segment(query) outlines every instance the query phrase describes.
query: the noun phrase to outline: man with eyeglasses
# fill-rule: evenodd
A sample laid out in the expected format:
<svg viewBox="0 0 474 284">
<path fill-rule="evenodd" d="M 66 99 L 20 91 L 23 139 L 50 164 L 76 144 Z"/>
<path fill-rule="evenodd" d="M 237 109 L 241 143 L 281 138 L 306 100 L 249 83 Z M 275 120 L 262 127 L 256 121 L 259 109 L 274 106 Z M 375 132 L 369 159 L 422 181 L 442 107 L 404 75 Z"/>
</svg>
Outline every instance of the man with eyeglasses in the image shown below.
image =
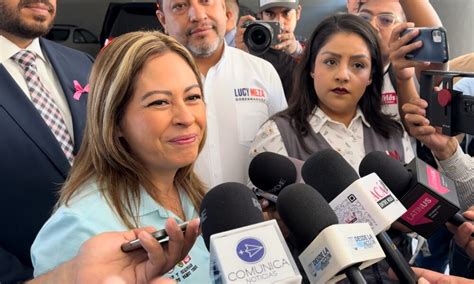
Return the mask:
<svg viewBox="0 0 474 284">
<path fill-rule="evenodd" d="M 390 56 L 405 57 L 399 54 L 397 42 L 400 37 L 400 32 L 408 28 L 416 27 L 426 27 L 443 26 L 436 12 L 428 0 L 355 0 L 359 3 L 351 3 L 358 8 L 357 14 L 371 23 L 378 33 L 380 37 L 380 44 L 385 68 L 384 81 L 382 93 L 382 110 L 384 113 L 392 116 L 406 127 L 404 116 L 401 106 L 410 101 L 417 93 L 417 83 L 415 73 L 418 80 L 421 70 L 434 69 L 442 70 L 447 68 L 447 65 L 424 62 L 406 62 L 401 65 L 395 65 L 391 64 Z M 417 156 L 436 168 L 436 163 L 429 149 L 422 147 L 420 143 L 416 150 Z M 399 84 L 404 81 L 409 77 L 413 84 Z M 405 68 L 407 63 L 411 66 L 415 66 L 415 68 Z M 412 146 L 416 144 L 415 140 L 411 138 Z M 416 36 L 416 31 L 409 36 Z M 354 0 L 348 0 L 348 7 L 350 2 L 354 2 Z M 406 133 L 404 139 L 409 139 Z M 389 51 L 392 46 L 393 52 Z M 395 32 L 399 34 L 391 35 Z"/>
<path fill-rule="evenodd" d="M 371 23 L 373 27 L 377 30 L 381 40 L 380 44 L 382 51 L 383 61 L 386 67 L 386 71 L 384 79 L 384 89 L 382 93 L 382 100 L 384 113 L 395 116 L 398 121 L 401 121 L 400 110 L 401 106 L 409 101 L 410 97 L 404 97 L 403 94 L 411 92 L 402 92 L 399 89 L 400 96 L 396 93 L 397 85 L 397 76 L 403 76 L 406 74 L 397 74 L 390 66 L 390 50 L 389 46 L 391 34 L 396 26 L 403 25 L 407 28 L 412 27 L 407 21 L 407 19 L 412 22 L 418 27 L 422 27 L 443 26 L 436 12 L 428 0 L 419 0 L 415 1 L 411 0 L 360 0 L 353 4 L 358 6 L 357 14 Z M 416 66 L 416 71 L 417 77 L 421 70 L 428 69 L 442 69 L 442 66 L 431 64 L 429 65 L 421 63 Z M 354 2 L 354 0 L 348 0 L 348 7 L 350 2 Z"/>
</svg>

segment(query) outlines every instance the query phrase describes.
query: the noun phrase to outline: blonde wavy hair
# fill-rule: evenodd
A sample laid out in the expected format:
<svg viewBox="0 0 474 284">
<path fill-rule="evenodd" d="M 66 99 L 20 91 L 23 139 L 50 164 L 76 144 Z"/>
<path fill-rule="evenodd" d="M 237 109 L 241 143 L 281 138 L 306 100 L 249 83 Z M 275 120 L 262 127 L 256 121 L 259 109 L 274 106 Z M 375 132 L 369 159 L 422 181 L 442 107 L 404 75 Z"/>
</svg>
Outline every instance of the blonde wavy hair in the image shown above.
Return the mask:
<svg viewBox="0 0 474 284">
<path fill-rule="evenodd" d="M 183 58 L 193 71 L 202 91 L 202 83 L 199 70 L 189 52 L 180 44 L 172 38 L 159 32 L 146 32 L 142 31 L 125 34 L 115 39 L 101 51 L 92 69 L 90 77 L 90 91 L 88 97 L 86 126 L 81 148 L 75 160 L 67 179 L 60 192 L 58 206 L 66 205 L 85 183 L 92 179 L 96 179 L 100 191 L 125 225 L 130 229 L 140 226 L 137 212 L 140 205 L 140 184 L 151 196 L 156 189 L 148 178 L 147 171 L 140 161 L 131 152 L 125 140 L 119 137 L 119 126 L 124 114 L 125 109 L 133 94 L 137 77 L 148 59 L 169 52 L 174 52 Z M 193 170 L 194 163 L 177 170 L 174 180 L 175 186 L 184 190 L 198 210 L 206 189 Z M 204 144 L 205 134 L 198 148 L 200 153 Z"/>
</svg>

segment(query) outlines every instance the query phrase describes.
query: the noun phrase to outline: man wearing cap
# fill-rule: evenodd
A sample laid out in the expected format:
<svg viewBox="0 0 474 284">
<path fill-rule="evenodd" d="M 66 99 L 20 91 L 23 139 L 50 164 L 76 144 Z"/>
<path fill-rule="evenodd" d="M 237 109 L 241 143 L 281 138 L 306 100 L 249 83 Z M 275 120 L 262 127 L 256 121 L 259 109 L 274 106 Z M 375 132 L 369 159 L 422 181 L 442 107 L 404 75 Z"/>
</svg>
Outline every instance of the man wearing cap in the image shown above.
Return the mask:
<svg viewBox="0 0 474 284">
<path fill-rule="evenodd" d="M 301 15 L 301 6 L 298 0 L 259 0 L 259 19 L 266 21 L 279 21 L 282 31 L 278 36 L 279 43 L 273 46 L 263 54 L 254 54 L 264 59 L 271 63 L 277 71 L 283 84 L 287 100 L 291 94 L 292 84 L 292 75 L 298 59 L 302 55 L 304 46 L 295 36 L 294 31 Z M 242 16 L 239 21 L 236 38 L 236 47 L 246 51 L 248 50 L 244 42 L 245 22 L 257 20 L 251 16 Z"/>
</svg>

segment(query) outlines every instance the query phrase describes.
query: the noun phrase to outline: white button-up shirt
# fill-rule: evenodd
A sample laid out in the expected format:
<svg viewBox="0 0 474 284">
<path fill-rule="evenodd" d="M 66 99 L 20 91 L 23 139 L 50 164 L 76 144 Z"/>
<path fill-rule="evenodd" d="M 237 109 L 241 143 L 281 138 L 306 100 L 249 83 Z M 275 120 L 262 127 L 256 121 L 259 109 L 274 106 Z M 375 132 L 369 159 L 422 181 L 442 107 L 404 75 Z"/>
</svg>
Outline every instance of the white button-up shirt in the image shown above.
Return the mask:
<svg viewBox="0 0 474 284">
<path fill-rule="evenodd" d="M 330 146 L 341 154 L 348 163 L 357 171 L 360 163 L 366 154 L 364 145 L 363 124 L 370 128 L 370 124 L 366 120 L 361 110 L 358 108 L 356 114 L 350 123 L 348 127 L 341 123 L 333 120 L 323 112 L 320 108 L 316 107 L 315 110 L 309 119 L 309 123 L 312 129 L 316 134 L 320 133 Z M 258 132 L 250 151 L 250 156 L 253 157 L 262 152 L 274 152 L 282 155 L 289 156 L 283 142 L 281 135 L 275 122 L 271 120 L 264 124 Z M 414 153 L 409 140 L 405 132 L 402 140 L 404 152 L 405 161 L 410 162 L 414 157 Z"/>
<path fill-rule="evenodd" d="M 235 182 L 246 183 L 248 179 L 248 167 L 250 160 L 248 154 L 250 147 L 260 126 L 273 114 L 286 108 L 287 104 L 281 81 L 274 67 L 266 61 L 235 48 L 225 46 L 223 54 L 219 62 L 208 71 L 207 76 L 203 78 L 204 86 L 204 95 L 207 106 L 207 139 L 205 145 L 196 162 L 196 172 L 209 188 L 224 182 Z"/>
</svg>

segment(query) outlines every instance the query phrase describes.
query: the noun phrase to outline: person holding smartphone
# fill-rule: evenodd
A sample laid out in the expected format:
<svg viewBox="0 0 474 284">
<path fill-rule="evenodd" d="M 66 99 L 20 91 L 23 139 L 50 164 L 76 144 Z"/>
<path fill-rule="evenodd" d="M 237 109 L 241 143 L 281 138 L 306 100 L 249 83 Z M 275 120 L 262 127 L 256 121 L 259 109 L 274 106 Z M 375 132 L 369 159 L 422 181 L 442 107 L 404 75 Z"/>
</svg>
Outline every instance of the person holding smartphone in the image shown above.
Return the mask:
<svg viewBox="0 0 474 284">
<path fill-rule="evenodd" d="M 411 93 L 406 91 L 405 84 L 399 85 L 399 81 L 410 76 L 413 77 L 418 76 L 421 71 L 427 69 L 437 69 L 441 70 L 448 67 L 445 65 L 425 63 L 415 65 L 416 72 L 402 66 L 395 66 L 393 61 L 392 53 L 399 50 L 399 46 L 391 46 L 391 40 L 393 36 L 399 38 L 400 33 L 408 28 L 419 27 L 429 27 L 442 26 L 441 20 L 431 4 L 428 0 L 411 1 L 409 0 L 365 0 L 350 6 L 359 8 L 355 14 L 368 21 L 372 25 L 379 35 L 384 66 L 384 87 L 382 95 L 383 112 L 389 115 L 393 115 L 397 121 L 404 123 L 403 113 L 401 113 L 401 106 L 412 98 Z M 414 37 L 419 33 L 416 29 L 411 33 Z M 417 47 L 421 47 L 421 43 L 417 41 Z M 354 1 L 348 0 L 349 3 Z"/>
<path fill-rule="evenodd" d="M 166 230 L 169 240 L 166 245 L 162 245 L 152 237 L 151 233 L 156 229 L 152 227 L 146 227 L 123 232 L 108 232 L 97 235 L 84 242 L 75 257 L 65 262 L 47 273 L 26 283 L 31 284 L 54 283 L 76 283 L 80 284 L 99 283 L 139 283 L 148 284 L 149 279 L 156 279 L 151 282 L 157 284 L 174 283 L 174 281 L 164 278 L 159 278 L 175 266 L 175 264 L 185 257 L 191 248 L 199 233 L 199 219 L 194 219 L 189 223 L 185 235 L 171 217 L 166 223 Z M 135 239 L 139 240 L 144 249 L 133 253 L 125 253 L 120 250 L 121 245 Z"/>
<path fill-rule="evenodd" d="M 204 103 L 200 73 L 190 53 L 174 39 L 158 32 L 132 32 L 117 38 L 101 51 L 91 72 L 88 114 L 82 147 L 67 179 L 60 192 L 58 208 L 42 228 L 32 246 L 31 253 L 35 277 L 43 274 L 80 254 L 80 248 L 86 240 L 100 233 L 111 231 L 123 231 L 145 226 L 163 228 L 167 222 L 181 223 L 197 217 L 201 201 L 204 195 L 204 186 L 193 171 L 193 165 L 205 141 L 206 117 L 206 107 Z M 209 283 L 209 253 L 204 244 L 202 237 L 198 237 L 188 254 L 181 248 L 169 245 L 173 255 L 181 255 L 182 259 L 164 277 L 191 283 Z M 146 280 L 151 280 L 147 273 Z M 174 221 L 166 221 L 171 217 Z"/>
</svg>

